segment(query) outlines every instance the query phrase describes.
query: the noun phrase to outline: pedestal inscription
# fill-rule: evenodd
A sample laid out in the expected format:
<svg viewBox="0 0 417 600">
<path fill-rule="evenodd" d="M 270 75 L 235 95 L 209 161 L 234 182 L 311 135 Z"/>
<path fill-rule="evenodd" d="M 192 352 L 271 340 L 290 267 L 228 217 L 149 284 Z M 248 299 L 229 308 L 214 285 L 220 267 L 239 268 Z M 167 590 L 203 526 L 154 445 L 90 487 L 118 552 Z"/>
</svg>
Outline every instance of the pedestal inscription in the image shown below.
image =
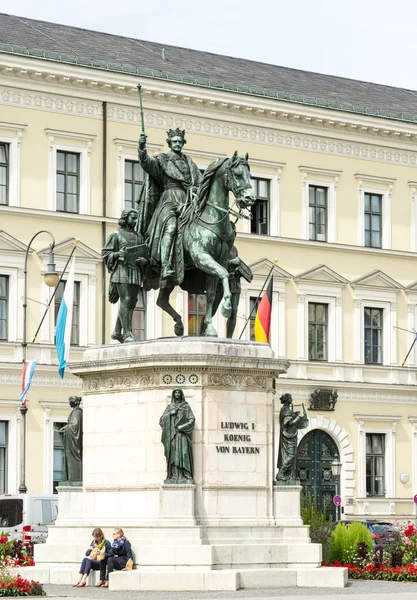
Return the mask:
<svg viewBox="0 0 417 600">
<path fill-rule="evenodd" d="M 225 454 L 260 454 L 260 447 L 258 446 L 235 445 L 231 446 L 216 446 L 217 452 Z M 255 431 L 255 423 L 231 422 L 224 422 L 222 421 L 220 425 L 221 430 L 228 429 L 226 430 Z M 252 443 L 251 436 L 249 433 L 224 433 L 224 442 L 233 442 Z"/>
</svg>

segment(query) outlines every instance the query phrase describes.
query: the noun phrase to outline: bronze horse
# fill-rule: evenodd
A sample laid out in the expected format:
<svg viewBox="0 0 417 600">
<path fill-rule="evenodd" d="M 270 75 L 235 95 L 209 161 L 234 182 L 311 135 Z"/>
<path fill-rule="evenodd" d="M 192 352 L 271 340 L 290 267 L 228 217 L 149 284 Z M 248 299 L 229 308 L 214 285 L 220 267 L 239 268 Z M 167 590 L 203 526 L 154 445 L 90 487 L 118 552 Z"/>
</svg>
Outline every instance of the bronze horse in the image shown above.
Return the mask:
<svg viewBox="0 0 417 600">
<path fill-rule="evenodd" d="M 242 211 L 250 208 L 256 199 L 252 190 L 248 160 L 248 155 L 240 158 L 236 150 L 232 157 L 219 159 L 213 162 L 205 172 L 196 199 L 188 209 L 184 222 L 182 232 L 184 253 L 185 273 L 181 288 L 191 293 L 206 293 L 207 301 L 206 311 L 201 328 L 205 336 L 217 336 L 217 332 L 212 323 L 213 309 L 218 286 L 222 285 L 223 294 L 222 315 L 227 318 L 231 316 L 232 308 L 227 261 L 236 236 L 235 228 L 230 219 L 230 215 L 238 218 L 242 216 Z M 170 315 L 175 322 L 174 333 L 180 337 L 184 332 L 184 326 L 181 317 L 169 302 L 170 295 L 175 286 L 160 288 L 157 301 L 157 305 Z M 234 194 L 237 211 L 229 207 L 229 191 Z"/>
</svg>

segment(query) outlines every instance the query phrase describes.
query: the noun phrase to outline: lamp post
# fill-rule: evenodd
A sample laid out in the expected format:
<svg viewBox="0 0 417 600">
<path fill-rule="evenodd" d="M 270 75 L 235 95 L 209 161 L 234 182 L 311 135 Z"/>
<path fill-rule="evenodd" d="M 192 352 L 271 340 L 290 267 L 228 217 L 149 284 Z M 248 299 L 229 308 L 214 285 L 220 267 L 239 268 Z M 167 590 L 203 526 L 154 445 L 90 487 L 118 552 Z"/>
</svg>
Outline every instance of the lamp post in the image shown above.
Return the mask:
<svg viewBox="0 0 417 600">
<path fill-rule="evenodd" d="M 341 471 L 342 464 L 340 462 L 337 455 L 335 455 L 333 460 L 331 464 L 331 469 L 333 478 L 335 482 L 335 495 L 338 495 L 338 483 Z M 336 522 L 340 520 L 339 518 L 340 514 L 339 513 L 340 508 L 338 505 L 336 508 Z"/>
<path fill-rule="evenodd" d="M 40 234 L 45 233 L 49 235 L 51 239 L 47 268 L 44 278 L 45 283 L 50 287 L 55 287 L 59 280 L 59 275 L 55 269 L 54 256 L 53 252 L 55 245 L 55 239 L 52 233 L 46 230 L 40 230 L 32 237 L 28 245 L 25 256 L 24 271 L 24 287 L 23 310 L 23 338 L 22 342 L 23 358 L 23 363 L 25 363 L 27 356 L 27 271 L 28 257 L 32 242 Z M 22 416 L 22 428 L 21 479 L 19 489 L 19 493 L 27 493 L 27 488 L 25 483 L 26 449 L 26 415 L 28 410 L 27 405 L 22 403 L 20 407 L 20 412 Z"/>
</svg>

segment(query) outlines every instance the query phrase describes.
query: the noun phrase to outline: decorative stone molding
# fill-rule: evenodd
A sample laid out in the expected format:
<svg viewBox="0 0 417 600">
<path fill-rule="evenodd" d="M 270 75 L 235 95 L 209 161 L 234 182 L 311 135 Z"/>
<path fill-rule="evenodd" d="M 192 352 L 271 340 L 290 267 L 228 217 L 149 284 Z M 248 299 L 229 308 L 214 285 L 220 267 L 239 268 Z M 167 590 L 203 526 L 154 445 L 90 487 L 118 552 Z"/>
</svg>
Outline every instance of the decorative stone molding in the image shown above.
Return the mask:
<svg viewBox="0 0 417 600">
<path fill-rule="evenodd" d="M 200 377 L 195 373 L 191 373 L 190 375 L 181 373 L 167 373 L 162 376 L 162 382 L 166 385 L 173 385 L 177 384 L 180 385 L 184 385 L 188 384 L 195 385 L 200 382 Z"/>
<path fill-rule="evenodd" d="M 312 124 L 324 131 L 318 135 L 299 133 L 284 133 L 267 126 L 262 127 L 247 125 L 240 126 L 230 122 L 219 121 L 189 117 L 185 118 L 168 113 L 164 115 L 154 112 L 146 111 L 146 125 L 164 129 L 171 127 L 184 127 L 190 132 L 200 133 L 234 139 L 249 140 L 264 144 L 303 149 L 322 154 L 338 155 L 366 160 L 413 166 L 417 164 L 417 153 L 402 148 L 378 145 L 382 142 L 380 135 L 371 136 L 379 141 L 373 145 L 360 142 L 334 139 L 334 120 L 328 122 L 331 129 L 326 130 L 326 118 L 319 119 L 303 116 L 302 125 L 311 129 Z M 13 88 L 0 87 L 0 104 L 26 107 L 53 112 L 70 114 L 99 119 L 102 119 L 102 103 L 95 101 L 87 101 L 58 94 L 46 94 L 33 91 L 21 92 Z M 113 105 L 108 107 L 108 120 L 138 124 L 140 123 L 140 115 L 138 110 L 129 106 Z M 269 118 L 271 122 L 277 121 L 277 128 L 282 126 L 279 120 L 283 120 L 288 124 L 289 111 L 273 110 Z M 389 145 L 389 137 L 393 131 L 383 127 L 375 129 L 386 137 Z M 352 123 L 349 129 L 352 136 L 356 136 L 358 127 Z M 123 88 L 123 101 L 127 101 L 124 86 L 117 86 Z M 161 94 L 165 103 L 170 100 L 166 94 Z M 369 133 L 367 126 L 366 131 L 362 130 L 361 135 Z M 404 139 L 409 145 L 409 134 Z M 220 105 L 216 105 L 216 110 L 220 111 Z M 137 91 L 132 87 L 132 93 Z M 178 101 L 175 107 L 178 111 Z M 265 120 L 265 114 L 261 117 Z"/>
<path fill-rule="evenodd" d="M 116 492 L 123 491 L 121 492 L 140 491 L 157 491 L 161 488 L 160 484 L 146 484 L 142 485 L 128 486 L 125 485 L 121 486 L 114 485 L 114 486 L 108 485 L 110 486 L 85 486 L 84 490 L 88 492 Z"/>
<path fill-rule="evenodd" d="M 79 379 L 66 373 L 65 379 L 61 379 L 58 374 L 56 376 L 52 375 L 35 374 L 31 384 L 32 387 L 50 387 L 57 388 L 61 387 L 68 388 L 81 388 L 81 383 Z M 21 386 L 21 379 L 22 377 L 21 372 L 8 372 L 0 371 L 0 385 L 14 385 Z"/>
<path fill-rule="evenodd" d="M 91 392 L 95 393 L 100 392 L 114 391 L 139 388 L 146 388 L 152 386 L 155 380 L 153 374 L 146 374 L 140 375 L 133 373 L 131 375 L 125 376 L 112 376 L 99 378 L 85 379 L 83 382 L 83 389 L 86 393 Z"/>
<path fill-rule="evenodd" d="M 338 391 L 328 388 L 318 388 L 311 393 L 310 398 L 310 405 L 309 410 L 313 410 L 334 411 L 338 396 Z"/>
<path fill-rule="evenodd" d="M 206 484 L 200 487 L 203 490 L 211 490 L 216 491 L 220 490 L 247 491 L 267 491 L 271 489 L 269 486 L 250 486 L 228 485 Z M 282 489 L 282 486 L 279 487 Z"/>
<path fill-rule="evenodd" d="M 238 388 L 261 389 L 265 389 L 267 384 L 267 378 L 254 375 L 221 374 L 209 374 L 207 384 L 209 387 L 224 388 Z"/>
</svg>

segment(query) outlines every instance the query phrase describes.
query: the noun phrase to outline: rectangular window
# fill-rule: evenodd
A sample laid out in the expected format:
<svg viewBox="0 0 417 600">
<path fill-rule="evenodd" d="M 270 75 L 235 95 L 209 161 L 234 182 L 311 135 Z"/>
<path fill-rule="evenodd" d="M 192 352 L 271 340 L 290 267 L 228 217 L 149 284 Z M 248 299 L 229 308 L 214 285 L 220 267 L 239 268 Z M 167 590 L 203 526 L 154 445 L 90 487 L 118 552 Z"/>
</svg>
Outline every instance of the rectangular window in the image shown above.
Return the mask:
<svg viewBox="0 0 417 600">
<path fill-rule="evenodd" d="M 7 471 L 8 455 L 8 421 L 0 421 L 0 494 L 7 493 L 7 479 L 8 475 Z"/>
<path fill-rule="evenodd" d="M 365 364 L 382 364 L 383 356 L 382 351 L 383 329 L 383 309 L 375 308 L 364 308 L 364 360 Z"/>
<path fill-rule="evenodd" d="M 63 434 L 58 431 L 66 425 L 66 422 L 60 423 L 54 423 L 53 440 L 53 493 L 57 493 L 57 487 L 59 482 L 63 480 L 63 472 L 64 450 Z"/>
<path fill-rule="evenodd" d="M 269 235 L 269 229 L 270 180 L 269 179 L 251 178 L 251 181 L 253 192 L 256 198 L 256 201 L 251 208 L 252 217 L 251 222 L 251 233 Z"/>
<path fill-rule="evenodd" d="M 71 345 L 79 345 L 79 333 L 80 315 L 80 282 L 74 282 L 74 287 L 73 310 L 72 320 Z M 63 279 L 59 284 L 56 291 L 55 300 L 55 324 L 56 324 L 60 306 L 62 299 L 66 283 Z"/>
<path fill-rule="evenodd" d="M 0 143 L 0 205 L 8 205 L 9 201 L 9 145 L 4 143 Z"/>
<path fill-rule="evenodd" d="M 327 241 L 328 206 L 328 187 L 309 185 L 309 239 L 317 241 Z"/>
<path fill-rule="evenodd" d="M 250 297 L 249 302 L 250 303 L 249 310 L 250 317 L 249 317 L 250 339 L 251 341 L 255 341 L 255 320 L 260 300 L 258 297 Z"/>
<path fill-rule="evenodd" d="M 382 195 L 378 194 L 365 193 L 364 196 L 365 221 L 364 219 L 365 229 L 365 246 L 370 247 L 381 248 L 382 232 Z"/>
<path fill-rule="evenodd" d="M 57 151 L 57 160 L 56 187 L 57 191 L 56 206 L 57 211 L 75 213 L 79 213 L 80 177 L 80 154 L 71 152 L 61 151 Z"/>
<path fill-rule="evenodd" d="M 144 173 L 138 161 L 129 160 L 125 160 L 124 197 L 124 208 L 127 210 L 136 209 L 136 203 L 139 198 L 144 179 Z"/>
<path fill-rule="evenodd" d="M 137 300 L 136 306 L 133 313 L 133 334 L 136 341 L 141 341 L 146 340 L 146 291 L 140 288 Z"/>
<path fill-rule="evenodd" d="M 8 340 L 8 304 L 9 284 L 9 280 L 8 276 L 0 275 L 0 340 Z"/>
<path fill-rule="evenodd" d="M 366 436 L 366 492 L 367 496 L 385 496 L 385 434 L 367 433 Z"/>
<path fill-rule="evenodd" d="M 312 303 L 308 303 L 308 332 L 309 354 L 309 360 L 314 361 L 328 361 L 328 304 Z"/>
<path fill-rule="evenodd" d="M 194 294 L 188 293 L 188 336 L 199 336 L 203 319 L 206 311 L 206 298 L 205 294 Z"/>
</svg>

